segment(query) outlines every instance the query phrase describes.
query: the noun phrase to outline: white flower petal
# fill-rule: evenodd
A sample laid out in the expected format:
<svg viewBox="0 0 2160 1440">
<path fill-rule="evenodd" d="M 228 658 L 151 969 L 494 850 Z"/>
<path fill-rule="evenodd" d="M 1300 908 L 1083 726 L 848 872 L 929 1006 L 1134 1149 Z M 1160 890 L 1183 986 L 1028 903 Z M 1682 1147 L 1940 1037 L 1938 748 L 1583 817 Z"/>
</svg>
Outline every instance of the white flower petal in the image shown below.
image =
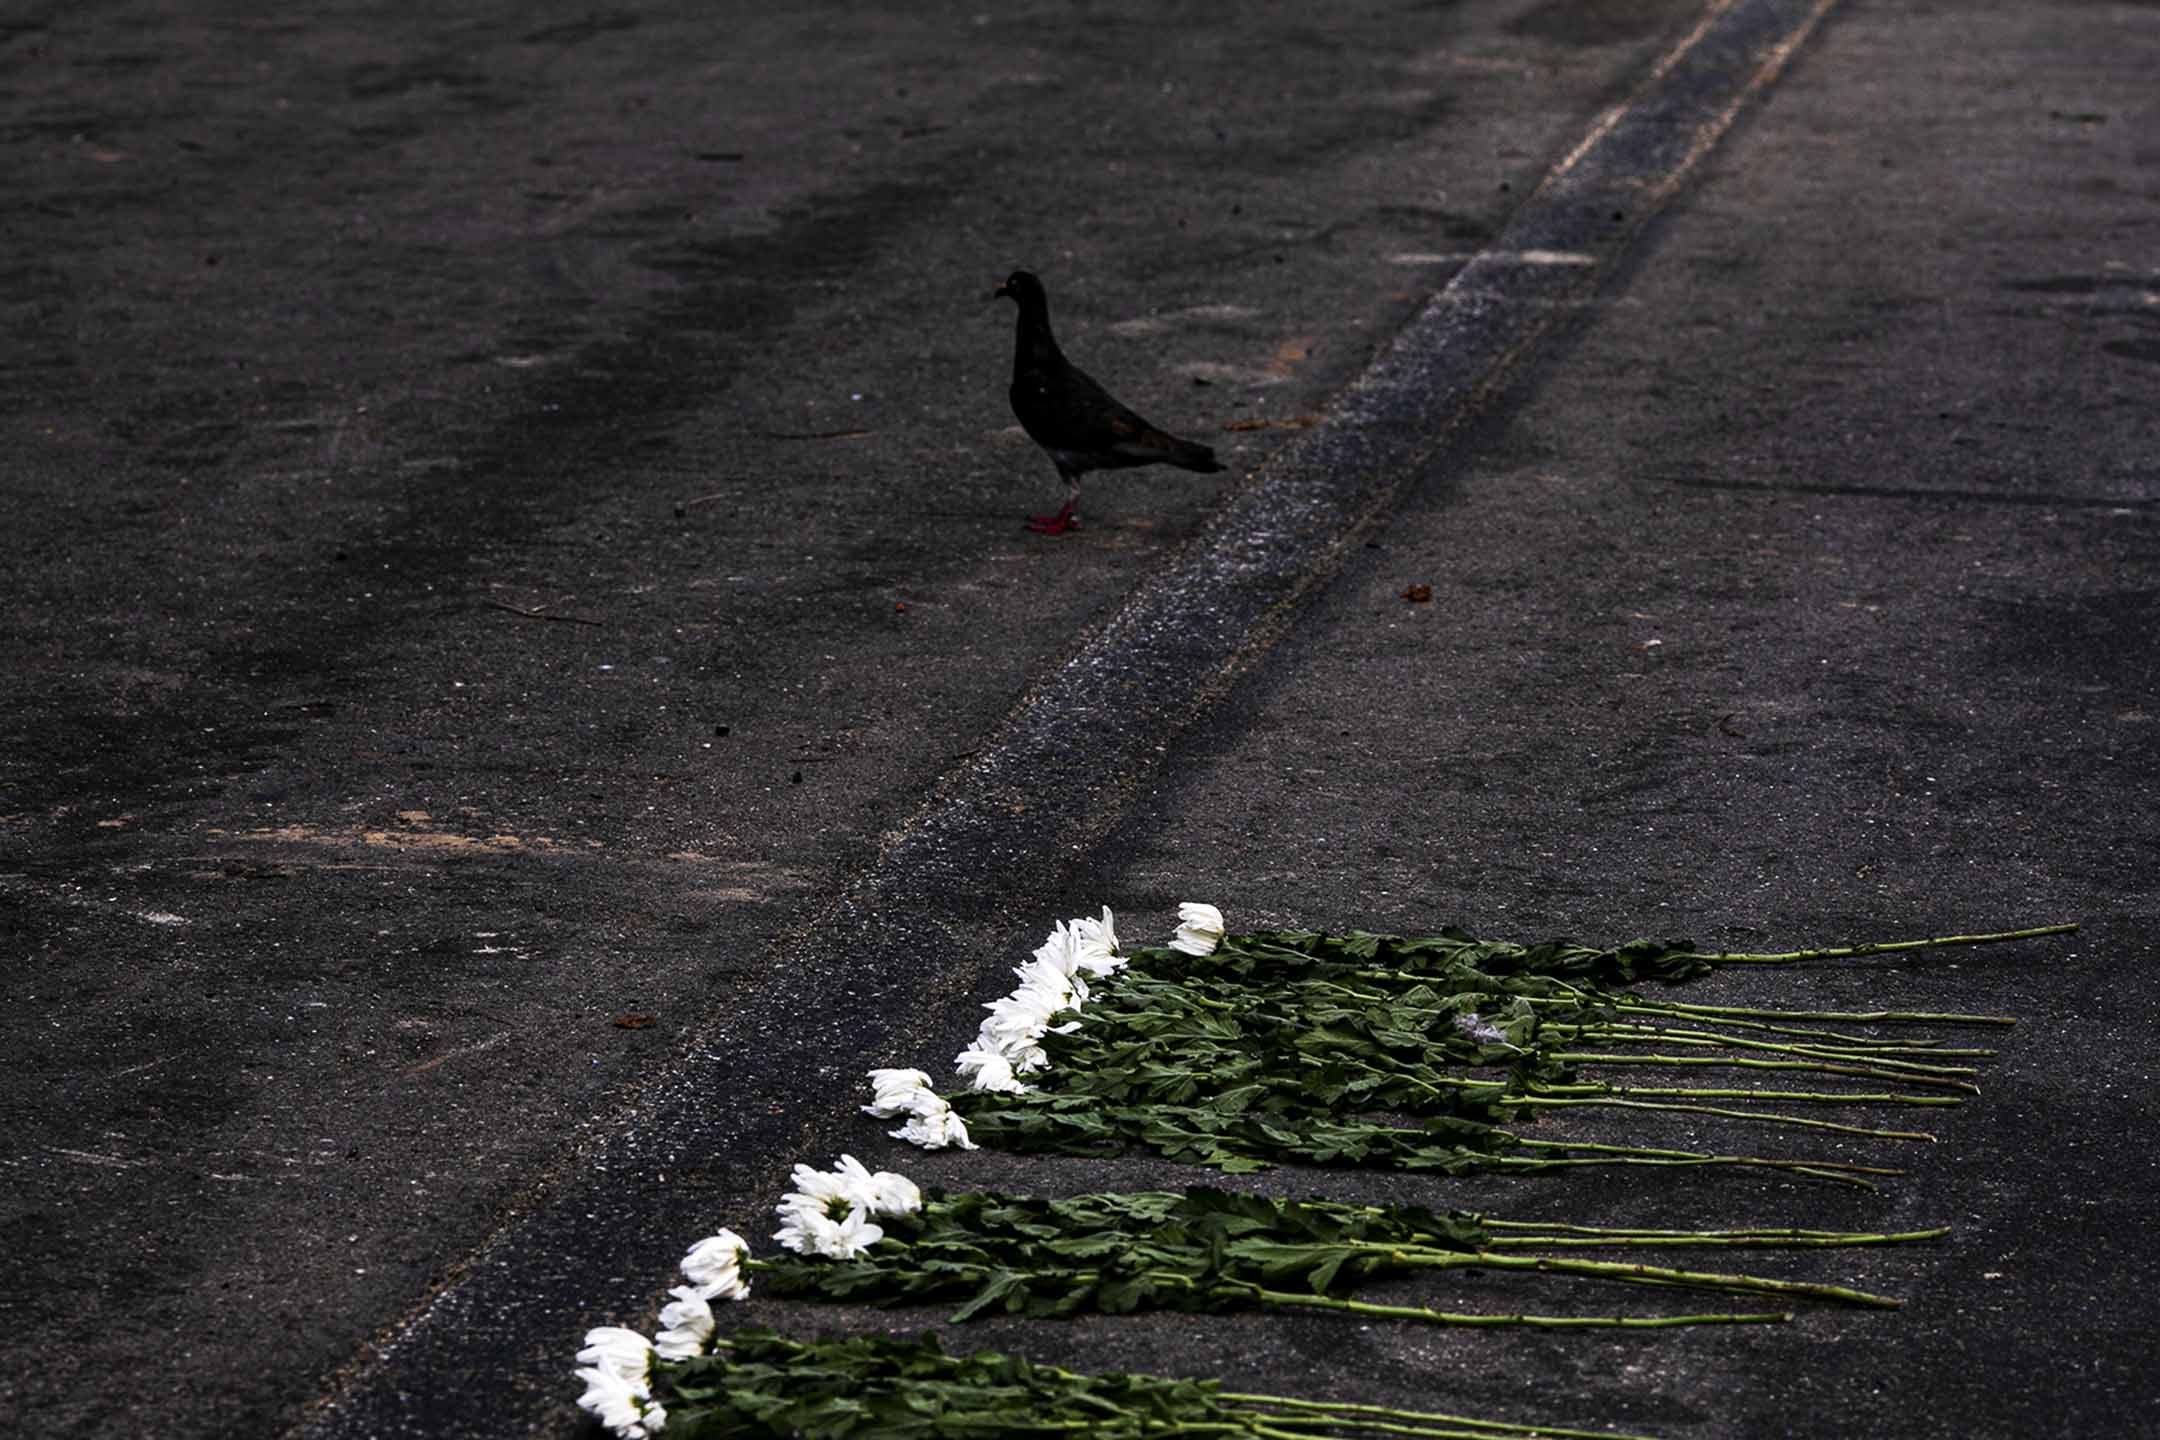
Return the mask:
<svg viewBox="0 0 2160 1440">
<path fill-rule="evenodd" d="M 883 1069 L 869 1072 L 874 1088 L 873 1103 L 861 1107 L 863 1112 L 878 1118 L 890 1118 L 905 1113 L 912 1113 L 921 1094 L 928 1093 L 934 1098 L 930 1077 L 924 1072 L 914 1069 Z"/>
<path fill-rule="evenodd" d="M 956 1071 L 971 1089 L 1024 1094 L 1029 1088 L 1015 1078 L 1012 1061 L 1003 1053 L 978 1046 L 961 1052 L 956 1058 Z"/>
<path fill-rule="evenodd" d="M 1043 945 L 1034 950 L 1034 962 L 1067 978 L 1074 974 L 1079 964 L 1078 935 L 1062 921 L 1056 924 Z"/>
<path fill-rule="evenodd" d="M 838 1222 L 821 1214 L 805 1214 L 792 1218 L 774 1238 L 783 1246 L 797 1253 L 841 1259 L 854 1259 L 884 1237 L 882 1228 L 869 1219 L 866 1211 L 856 1210 Z"/>
<path fill-rule="evenodd" d="M 1225 923 L 1221 911 L 1212 905 L 1195 902 L 1184 902 L 1179 907 L 1180 924 L 1170 946 L 1174 950 L 1196 956 L 1208 955 L 1218 947 L 1225 934 Z"/>
<path fill-rule="evenodd" d="M 715 1235 L 702 1240 L 689 1251 L 680 1263 L 681 1273 L 704 1299 L 723 1298 L 736 1301 L 747 1299 L 750 1291 L 740 1272 L 741 1263 L 749 1254 L 747 1243 L 733 1231 L 724 1228 Z"/>
<path fill-rule="evenodd" d="M 805 1165 L 795 1166 L 793 1178 L 798 1188 L 775 1207 L 785 1229 L 796 1235 L 825 1233 L 820 1227 L 806 1223 L 803 1217 L 814 1216 L 826 1222 L 843 1223 L 851 1216 L 906 1214 L 920 1208 L 920 1191 L 907 1177 L 891 1172 L 872 1172 L 852 1155 L 842 1155 L 831 1172 L 819 1172 Z M 893 1113 L 938 1112 L 947 1103 L 925 1087 L 892 1096 L 893 1104 L 905 1107 Z"/>
<path fill-rule="evenodd" d="M 1083 918 L 1073 920 L 1071 924 L 1079 967 L 1091 975 L 1104 976 L 1112 974 L 1126 963 L 1118 954 L 1119 942 L 1115 931 L 1113 912 L 1105 906 L 1100 920 Z"/>
<path fill-rule="evenodd" d="M 660 1310 L 659 1321 L 663 1328 L 655 1338 L 654 1353 L 663 1359 L 680 1360 L 695 1358 L 703 1354 L 715 1327 L 715 1318 L 707 1300 L 698 1290 L 685 1286 L 669 1291 L 678 1298 Z"/>
<path fill-rule="evenodd" d="M 889 1133 L 892 1137 L 929 1149 L 953 1147 L 970 1150 L 978 1148 L 969 1138 L 964 1122 L 940 1099 L 935 1108 L 926 1107 L 914 1113 L 906 1125 Z"/>
<path fill-rule="evenodd" d="M 649 1423 L 646 1415 L 649 1392 L 643 1385 L 633 1383 L 604 1367 L 578 1369 L 575 1374 L 588 1386 L 576 1403 L 625 1440 L 641 1440 L 665 1423 L 665 1412 L 655 1405 L 650 1408 L 659 1411 L 658 1424 Z"/>
<path fill-rule="evenodd" d="M 868 1072 L 874 1096 L 881 1097 L 904 1093 L 931 1083 L 927 1073 L 914 1069 L 880 1069 Z"/>
<path fill-rule="evenodd" d="M 825 1236 L 826 1246 L 822 1253 L 837 1259 L 853 1259 L 865 1252 L 883 1238 L 883 1229 L 868 1218 L 864 1212 L 856 1211 L 836 1226 Z"/>
<path fill-rule="evenodd" d="M 851 1157 L 843 1157 L 843 1163 L 830 1172 L 817 1170 L 805 1164 L 793 1166 L 792 1179 L 797 1189 L 780 1202 L 776 1209 L 783 1217 L 797 1209 L 819 1212 L 838 1218 L 869 1203 L 869 1172 Z M 892 1103 L 905 1104 L 914 1092 L 894 1092 L 889 1098 Z"/>
<path fill-rule="evenodd" d="M 806 1164 L 799 1163 L 792 1167 L 791 1177 L 798 1191 L 820 1199 L 831 1198 L 844 1192 L 846 1178 L 844 1174 L 820 1171 Z"/>
<path fill-rule="evenodd" d="M 872 1214 L 892 1216 L 911 1214 L 921 1211 L 923 1201 L 920 1189 L 907 1177 L 898 1173 L 880 1171 L 870 1177 L 875 1197 L 870 1209 Z"/>
<path fill-rule="evenodd" d="M 643 1334 L 623 1327 L 605 1326 L 587 1331 L 584 1347 L 576 1355 L 578 1363 L 609 1372 L 632 1384 L 641 1386 L 646 1382 L 653 1346 Z"/>
<path fill-rule="evenodd" d="M 827 1233 L 837 1230 L 837 1222 L 817 1211 L 799 1211 L 786 1216 L 780 1229 L 774 1234 L 773 1239 L 784 1248 L 799 1254 L 818 1254 L 824 1252 Z"/>
</svg>

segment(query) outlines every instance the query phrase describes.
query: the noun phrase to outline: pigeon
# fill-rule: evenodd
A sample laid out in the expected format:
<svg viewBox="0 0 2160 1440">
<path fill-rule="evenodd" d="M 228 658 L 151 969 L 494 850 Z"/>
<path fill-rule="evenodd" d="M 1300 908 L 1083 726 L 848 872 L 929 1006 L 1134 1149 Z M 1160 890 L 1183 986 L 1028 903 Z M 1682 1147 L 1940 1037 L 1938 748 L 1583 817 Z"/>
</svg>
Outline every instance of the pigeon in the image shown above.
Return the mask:
<svg viewBox="0 0 2160 1440">
<path fill-rule="evenodd" d="M 1028 517 L 1028 528 L 1038 533 L 1054 535 L 1077 530 L 1080 477 L 1091 470 L 1128 468 L 1163 463 L 1202 474 L 1225 471 L 1210 447 L 1170 435 L 1126 407 L 1065 358 L 1051 331 L 1045 288 L 1035 274 L 1017 269 L 993 289 L 991 298 L 1012 298 L 1018 305 L 1015 356 L 1009 403 L 1025 431 L 1051 458 L 1071 491 L 1066 504 L 1054 515 Z"/>
</svg>

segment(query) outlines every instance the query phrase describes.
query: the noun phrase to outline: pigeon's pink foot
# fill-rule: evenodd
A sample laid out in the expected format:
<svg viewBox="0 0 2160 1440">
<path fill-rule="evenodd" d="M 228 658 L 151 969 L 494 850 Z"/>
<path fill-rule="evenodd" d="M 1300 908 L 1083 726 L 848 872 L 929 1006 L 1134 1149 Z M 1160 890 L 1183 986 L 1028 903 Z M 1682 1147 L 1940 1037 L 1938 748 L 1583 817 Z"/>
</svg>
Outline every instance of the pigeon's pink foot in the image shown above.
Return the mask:
<svg viewBox="0 0 2160 1440">
<path fill-rule="evenodd" d="M 1080 528 L 1075 503 L 1069 502 L 1056 515 L 1027 517 L 1026 527 L 1037 534 L 1056 535 L 1076 531 Z"/>
</svg>

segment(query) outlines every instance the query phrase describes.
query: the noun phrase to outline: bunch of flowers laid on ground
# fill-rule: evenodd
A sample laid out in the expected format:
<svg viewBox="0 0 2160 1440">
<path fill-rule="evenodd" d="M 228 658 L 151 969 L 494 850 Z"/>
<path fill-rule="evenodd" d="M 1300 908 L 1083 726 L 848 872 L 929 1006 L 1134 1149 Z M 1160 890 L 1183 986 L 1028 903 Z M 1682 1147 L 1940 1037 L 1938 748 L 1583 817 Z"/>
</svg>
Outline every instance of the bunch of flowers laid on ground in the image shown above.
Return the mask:
<svg viewBox="0 0 2160 1440">
<path fill-rule="evenodd" d="M 725 1228 L 688 1249 L 653 1338 L 618 1325 L 591 1329 L 579 1354 L 580 1405 L 620 1437 L 1004 1434 L 1016 1413 L 1083 1437 L 1185 1434 L 1182 1423 L 1215 1427 L 1200 1434 L 1482 1436 L 1589 1434 L 1362 1405 L 1220 1393 L 1215 1384 L 1060 1371 L 1008 1356 L 949 1357 L 931 1341 L 795 1341 L 761 1329 L 721 1333 L 712 1303 L 749 1301 L 754 1278 L 777 1294 L 887 1303 L 967 1298 L 958 1320 L 994 1306 L 1039 1316 L 1121 1312 L 1150 1305 L 1209 1311 L 1293 1303 L 1391 1319 L 1526 1326 L 1676 1326 L 1680 1323 L 1784 1318 L 1784 1314 L 1627 1317 L 1460 1315 L 1344 1299 L 1364 1278 L 1472 1264 L 1881 1307 L 1897 1302 L 1839 1287 L 1511 1252 L 1527 1246 L 1682 1244 L 1896 1244 L 1941 1234 L 1841 1235 L 1834 1233 L 1631 1231 L 1499 1222 L 1472 1215 L 1274 1200 L 1205 1190 L 1039 1200 L 982 1194 L 926 1199 L 910 1179 L 843 1155 L 831 1171 L 795 1165 L 795 1189 L 777 1205 L 779 1255 L 755 1260 L 748 1240 Z"/>
<path fill-rule="evenodd" d="M 747 1300 L 750 1291 L 740 1272 L 749 1247 L 734 1231 L 724 1229 L 697 1244 L 680 1263 L 686 1284 L 671 1289 L 672 1301 L 660 1311 L 661 1330 L 655 1340 L 627 1327 L 605 1326 L 588 1331 L 575 1374 L 586 1386 L 577 1403 L 625 1440 L 641 1440 L 660 1431 L 669 1421 L 665 1404 L 655 1395 L 653 1370 L 656 1362 L 684 1361 L 707 1353 L 716 1342 L 712 1300 Z"/>
<path fill-rule="evenodd" d="M 847 1434 L 863 1418 L 814 1381 L 825 1365 L 872 1366 L 896 1407 L 971 1415 L 1024 1373 L 1057 1387 L 1136 1384 L 1149 1394 L 1214 1395 L 1207 1383 L 1071 1375 L 1000 1356 L 954 1361 L 930 1344 L 870 1341 L 807 1345 L 759 1330 L 721 1334 L 712 1304 L 749 1300 L 753 1281 L 778 1296 L 890 1304 L 958 1300 L 957 1322 L 991 1311 L 1053 1317 L 1159 1308 L 1212 1314 L 1252 1308 L 1325 1309 L 1357 1317 L 1484 1327 L 1649 1329 L 1790 1319 L 1789 1310 L 1588 1316 L 1458 1312 L 1361 1300 L 1350 1293 L 1372 1282 L 1423 1270 L 1525 1271 L 1633 1286 L 1873 1308 L 1895 1308 L 1895 1299 L 1847 1287 L 1554 1253 L 1589 1247 L 1817 1248 L 1906 1244 L 1941 1238 L 1942 1229 L 1889 1233 L 1765 1229 L 1710 1231 L 1619 1229 L 1501 1220 L 1465 1212 L 1275 1199 L 1207 1188 L 1043 1199 L 987 1193 L 924 1194 L 909 1178 L 843 1157 L 831 1171 L 794 1166 L 794 1189 L 775 1207 L 779 1253 L 760 1259 L 734 1230 L 722 1229 L 689 1249 L 654 1338 L 616 1325 L 590 1330 L 578 1355 L 582 1406 L 627 1440 L 659 1434 Z M 1389 1433 L 1572 1433 L 1444 1416 L 1253 1396 L 1221 1396 L 1263 1434 L 1334 1434 L 1353 1422 Z M 1267 1407 L 1305 1418 L 1310 1429 L 1274 1427 Z M 800 1375 L 769 1368 L 774 1355 L 810 1367 Z M 1462 1426 L 1459 1430 L 1393 1430 L 1416 1424 Z"/>
<path fill-rule="evenodd" d="M 762 1329 L 743 1329 L 728 1336 L 700 1358 L 658 1365 L 656 1383 L 669 1395 L 667 1434 L 685 1440 L 725 1437 L 729 1440 L 943 1440 L 955 1436 L 1065 1436 L 1075 1440 L 1164 1440 L 1185 1436 L 1254 1437 L 1259 1440 L 1373 1436 L 1441 1440 L 1644 1440 L 1617 1432 L 1513 1424 L 1444 1413 L 1226 1391 L 1218 1383 L 1115 1372 L 1090 1375 L 997 1352 L 948 1355 L 933 1336 L 907 1340 L 872 1337 L 802 1341 Z"/>
<path fill-rule="evenodd" d="M 1762 1167 L 1859 1184 L 1896 1170 L 1840 1160 L 1723 1154 L 1522 1135 L 1542 1114 L 1581 1107 L 1686 1111 L 1882 1141 L 1930 1141 L 1928 1134 L 1820 1118 L 1824 1107 L 1958 1105 L 1990 1050 L 1950 1045 L 1934 1030 L 2011 1024 L 2005 1017 L 1911 1012 L 1778 1011 L 1682 1003 L 1627 987 L 1694 979 L 1718 969 L 1980 944 L 2069 933 L 2074 925 L 1777 954 L 1702 951 L 1687 942 L 1524 946 L 1447 931 L 1427 939 L 1285 930 L 1233 936 L 1213 906 L 1186 904 L 1169 945 L 1125 952 L 1110 914 L 1058 924 L 956 1059 L 959 1084 L 947 1095 L 920 1069 L 873 1070 L 869 1114 L 901 1122 L 892 1135 L 926 1148 L 1004 1147 L 1097 1155 L 1135 1145 L 1233 1172 L 1290 1160 L 1417 1169 L 1531 1171 L 1579 1164 Z M 713 1305 L 748 1300 L 753 1280 L 779 1295 L 884 1304 L 953 1303 L 955 1321 L 994 1311 L 1033 1316 L 1291 1308 L 1449 1325 L 1648 1328 L 1790 1319 L 1788 1309 L 1598 1315 L 1455 1311 L 1362 1299 L 1362 1286 L 1420 1271 L 1530 1272 L 1648 1289 L 1888 1309 L 1897 1299 L 1843 1286 L 1581 1255 L 1583 1250 L 1825 1248 L 1933 1241 L 1946 1231 L 1657 1230 L 1509 1221 L 1463 1212 L 1239 1195 L 1213 1188 L 1048 1199 L 975 1192 L 947 1195 L 845 1157 L 829 1172 L 798 1164 L 766 1259 L 728 1229 L 692 1246 L 653 1336 L 614 1325 L 591 1330 L 578 1354 L 581 1404 L 619 1436 L 915 1437 L 1054 1433 L 1092 1440 L 1188 1436 L 1585 1437 L 1598 1434 L 1332 1401 L 1231 1393 L 1212 1382 L 1069 1371 L 1006 1355 L 947 1356 L 932 1339 L 797 1341 L 760 1328 L 723 1331 Z M 1615 1084 L 1584 1069 L 1622 1066 L 1815 1074 L 1819 1088 Z"/>
<path fill-rule="evenodd" d="M 1454 1311 L 1354 1298 L 1367 1285 L 1412 1273 L 1463 1270 L 1526 1272 L 1661 1289 L 1879 1308 L 1897 1307 L 1896 1299 L 1836 1285 L 1527 1251 L 1549 1240 L 1594 1240 L 1609 1246 L 1740 1243 L 1714 1232 L 1648 1231 L 1624 1234 L 1507 1224 L 1464 1212 L 1444 1214 L 1413 1206 L 1357 1206 L 1318 1199 L 1294 1201 L 1195 1187 L 1182 1192 L 1103 1193 L 1056 1199 L 978 1192 L 938 1196 L 886 1225 L 879 1240 L 842 1258 L 805 1250 L 750 1265 L 774 1294 L 889 1303 L 958 1302 L 954 1322 L 997 1311 L 1043 1317 L 1156 1309 L 1198 1312 L 1296 1308 L 1447 1325 L 1548 1328 L 1648 1328 L 1790 1319 L 1789 1311 L 1624 1315 L 1554 1315 Z M 1814 1244 L 1885 1244 L 1938 1238 L 1944 1230 L 1890 1234 L 1818 1234 Z M 1742 1232 L 1759 1245 L 1773 1232 Z"/>
<path fill-rule="evenodd" d="M 1518 1127 L 1549 1111 L 1587 1107 L 1688 1112 L 1876 1140 L 1928 1142 L 1932 1135 L 1790 1113 L 1788 1106 L 1948 1106 L 1977 1091 L 1975 1064 L 1993 1051 L 1950 1046 L 1933 1034 L 1881 1039 L 1851 1026 L 2004 1026 L 2007 1017 L 1907 1012 L 1784 1012 L 1688 1004 L 1617 988 L 1645 979 L 1677 983 L 1729 966 L 1775 964 L 2026 939 L 2071 932 L 2071 926 L 1773 954 L 1701 951 L 1688 942 L 1637 941 L 1603 950 L 1558 940 L 1531 947 L 1448 932 L 1426 939 L 1284 930 L 1231 937 L 1214 907 L 1187 903 L 1171 945 L 1119 954 L 1111 916 L 1058 926 L 956 1061 L 963 1090 L 941 1096 L 923 1071 L 883 1071 L 869 1113 L 910 1119 L 896 1135 L 914 1142 L 1104 1155 L 1134 1145 L 1235 1173 L 1287 1160 L 1414 1169 L 1531 1171 L 1584 1164 L 1771 1168 L 1865 1186 L 1897 1169 L 1838 1160 L 1729 1154 L 1529 1137 Z M 1625 1085 L 1584 1075 L 1583 1066 L 1814 1074 L 1841 1088 Z"/>
<path fill-rule="evenodd" d="M 587 1386 L 578 1403 L 626 1440 L 642 1440 L 669 1425 L 668 1406 L 654 1393 L 654 1367 L 707 1355 L 720 1344 L 712 1301 L 747 1301 L 751 1287 L 745 1273 L 758 1268 L 743 1237 L 725 1227 L 694 1245 L 679 1263 L 685 1283 L 670 1290 L 671 1302 L 659 1311 L 660 1331 L 654 1339 L 623 1327 L 599 1327 L 588 1332 L 576 1375 Z M 775 1208 L 781 1223 L 773 1238 L 789 1253 L 846 1261 L 856 1259 L 884 1237 L 878 1220 L 903 1217 L 921 1210 L 921 1191 L 905 1177 L 891 1172 L 871 1172 L 852 1156 L 843 1156 L 831 1172 L 797 1164 L 791 1172 L 795 1187 Z"/>
</svg>

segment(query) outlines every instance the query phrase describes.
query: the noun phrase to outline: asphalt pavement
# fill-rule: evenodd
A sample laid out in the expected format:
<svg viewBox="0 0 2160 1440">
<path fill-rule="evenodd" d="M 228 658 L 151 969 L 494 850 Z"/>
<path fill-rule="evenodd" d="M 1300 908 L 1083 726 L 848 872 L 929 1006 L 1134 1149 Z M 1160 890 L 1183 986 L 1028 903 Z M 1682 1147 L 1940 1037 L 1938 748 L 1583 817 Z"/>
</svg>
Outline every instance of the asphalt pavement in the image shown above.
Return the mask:
<svg viewBox="0 0 2160 1440">
<path fill-rule="evenodd" d="M 1793 1183 L 1438 1182 L 1353 1174 L 1254 1181 L 1567 1217 L 1957 1227 L 1944 1245 L 1852 1262 L 1904 1311 L 1648 1340 L 1547 1339 L 1160 1316 L 967 1332 L 1049 1357 L 1687 1436 L 2134 1433 L 2160 1422 L 2151 1369 L 2156 861 L 2155 521 L 2160 472 L 2158 11 L 2135 4 L 1517 3 L 1436 7 L 1027 7 L 961 14 L 481 5 L 434 21 L 367 9 L 269 18 L 146 3 L 42 9 L 0 28 L 0 126 L 18 199 L 1 213 L 9 697 L 0 784 L 8 1130 L 0 1422 L 48 1434 L 576 1434 L 568 1357 L 588 1324 L 648 1324 L 674 1255 L 718 1223 L 752 1231 L 794 1162 L 849 1150 L 936 1180 L 1046 1189 L 1189 1179 L 1170 1167 L 912 1156 L 852 1111 L 866 1064 L 939 1062 L 1051 919 L 1113 905 L 1128 935 L 1167 934 L 1177 900 L 1212 900 L 1240 927 L 1279 923 L 1785 945 L 2077 920 L 2071 942 L 1715 981 L 1737 1003 L 1946 1007 L 2020 1015 L 1986 1086 L 1882 1197 Z M 1076 537 L 1025 534 L 1062 487 L 1004 410 L 1010 317 L 988 285 L 1020 263 L 1043 274 L 1067 350 L 1147 415 L 1218 446 L 1233 474 L 1095 477 Z"/>
</svg>

